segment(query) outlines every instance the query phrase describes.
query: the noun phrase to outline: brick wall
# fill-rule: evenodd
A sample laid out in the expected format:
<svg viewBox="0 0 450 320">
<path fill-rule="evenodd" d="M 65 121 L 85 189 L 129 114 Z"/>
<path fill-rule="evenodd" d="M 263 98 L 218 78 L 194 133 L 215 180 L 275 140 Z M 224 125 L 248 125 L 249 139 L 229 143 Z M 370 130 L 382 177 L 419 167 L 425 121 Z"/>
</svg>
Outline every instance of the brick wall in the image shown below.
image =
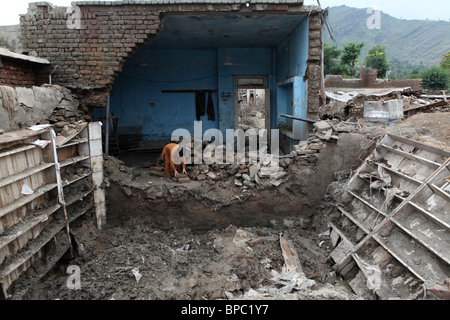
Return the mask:
<svg viewBox="0 0 450 320">
<path fill-rule="evenodd" d="M 0 57 L 1 62 L 0 65 L 0 85 L 6 85 L 16 87 L 26 87 L 39 86 L 45 83 L 48 83 L 48 72 L 49 67 L 45 65 L 41 65 L 30 62 L 12 58 L 4 57 Z"/>
<path fill-rule="evenodd" d="M 308 67 L 308 118 L 313 119 L 318 119 L 318 113 L 321 101 L 320 98 L 320 83 L 322 75 L 321 63 L 322 47 L 322 30 L 320 14 L 316 13 L 309 16 L 309 44 Z"/>
<path fill-rule="evenodd" d="M 372 79 L 374 80 L 362 79 L 343 79 L 342 76 L 332 75 L 327 75 L 325 79 L 325 84 L 326 88 L 350 88 L 354 89 L 363 88 L 404 88 L 409 87 L 416 91 L 422 91 L 422 79 L 413 79 L 393 80 L 389 81 Z"/>
<path fill-rule="evenodd" d="M 161 27 L 161 18 L 165 13 L 213 12 L 252 12 L 309 13 L 310 8 L 304 8 L 300 3 L 267 4 L 259 3 L 246 8 L 245 4 L 222 3 L 150 4 L 130 4 L 107 2 L 108 5 L 98 5 L 94 2 L 80 5 L 81 29 L 68 29 L 67 24 L 69 16 L 66 12 L 67 8 L 55 7 L 51 9 L 43 3 L 30 4 L 29 14 L 21 16 L 21 31 L 24 50 L 29 52 L 34 51 L 41 57 L 47 59 L 54 65 L 59 66 L 53 77 L 55 83 L 69 88 L 80 95 L 79 98 L 82 104 L 92 107 L 105 107 L 107 95 L 116 75 L 120 72 L 126 59 L 135 53 L 139 47 L 151 38 L 156 36 Z M 310 88 L 309 93 L 309 108 L 315 112 L 319 105 L 318 94 L 320 78 L 321 29 L 319 15 L 312 11 L 310 22 L 311 28 L 309 66 L 308 76 Z"/>
</svg>

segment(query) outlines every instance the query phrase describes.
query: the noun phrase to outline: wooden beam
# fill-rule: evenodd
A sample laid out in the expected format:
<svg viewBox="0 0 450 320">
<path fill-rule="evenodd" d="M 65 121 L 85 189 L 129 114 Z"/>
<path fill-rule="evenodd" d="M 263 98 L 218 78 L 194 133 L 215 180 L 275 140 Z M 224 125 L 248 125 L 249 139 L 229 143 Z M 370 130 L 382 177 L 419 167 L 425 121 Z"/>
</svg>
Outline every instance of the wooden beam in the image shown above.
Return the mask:
<svg viewBox="0 0 450 320">
<path fill-rule="evenodd" d="M 408 201 L 409 206 L 410 205 L 417 210 L 428 217 L 428 218 L 437 223 L 448 230 L 449 232 L 450 230 L 450 225 L 444 221 L 437 217 L 433 214 L 412 201 Z"/>
<path fill-rule="evenodd" d="M 389 136 L 393 139 L 403 143 L 408 144 L 426 151 L 436 154 L 445 158 L 446 158 L 450 157 L 450 152 L 448 152 L 443 149 L 432 146 L 428 144 L 422 143 L 418 141 L 409 139 L 404 137 L 389 133 L 388 136 Z"/>
<path fill-rule="evenodd" d="M 57 186 L 56 182 L 52 184 L 48 184 L 36 190 L 35 191 L 32 195 L 23 196 L 11 203 L 5 206 L 0 208 L 0 217 L 2 217 L 8 213 L 13 211 L 23 206 L 39 197 L 43 195 L 47 192 L 57 187 Z"/>
<path fill-rule="evenodd" d="M 416 155 L 399 150 L 384 144 L 381 144 L 381 146 L 390 152 L 391 152 L 404 157 L 410 160 L 416 161 L 426 165 L 434 169 L 438 169 L 441 165 L 441 164 L 421 157 Z"/>
<path fill-rule="evenodd" d="M 0 180 L 0 187 L 3 187 L 12 183 L 20 180 L 47 169 L 55 165 L 54 163 L 45 163 L 28 169 L 18 173 L 12 175 L 2 180 Z"/>
<path fill-rule="evenodd" d="M 8 150 L 4 151 L 0 153 L 0 158 L 13 155 L 14 154 L 22 152 L 36 148 L 36 146 L 34 145 L 23 145 L 15 148 L 11 148 Z"/>
<path fill-rule="evenodd" d="M 419 186 L 423 183 L 422 181 L 418 180 L 400 172 L 394 169 L 388 167 L 382 164 L 379 163 L 377 164 L 386 170 L 393 173 L 398 176 L 402 178 Z"/>
</svg>

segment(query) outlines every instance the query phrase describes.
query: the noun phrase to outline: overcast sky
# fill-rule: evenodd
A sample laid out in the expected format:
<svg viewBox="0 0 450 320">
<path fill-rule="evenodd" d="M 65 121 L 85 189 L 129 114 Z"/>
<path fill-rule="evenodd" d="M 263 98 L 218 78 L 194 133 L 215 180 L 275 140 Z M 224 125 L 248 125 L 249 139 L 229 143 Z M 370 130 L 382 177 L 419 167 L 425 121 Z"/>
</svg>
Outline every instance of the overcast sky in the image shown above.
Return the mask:
<svg viewBox="0 0 450 320">
<path fill-rule="evenodd" d="M 334 6 L 345 5 L 358 8 L 368 8 L 366 7 L 378 8 L 390 15 L 398 18 L 411 19 L 450 20 L 450 0 L 429 0 L 425 1 L 413 0 L 319 0 L 323 8 Z M 10 25 L 19 24 L 19 15 L 27 13 L 28 3 L 38 1 L 22 0 L 0 0 L 0 25 Z M 58 6 L 69 6 L 73 0 L 50 0 L 49 2 Z M 317 4 L 316 0 L 304 0 L 304 4 Z"/>
</svg>

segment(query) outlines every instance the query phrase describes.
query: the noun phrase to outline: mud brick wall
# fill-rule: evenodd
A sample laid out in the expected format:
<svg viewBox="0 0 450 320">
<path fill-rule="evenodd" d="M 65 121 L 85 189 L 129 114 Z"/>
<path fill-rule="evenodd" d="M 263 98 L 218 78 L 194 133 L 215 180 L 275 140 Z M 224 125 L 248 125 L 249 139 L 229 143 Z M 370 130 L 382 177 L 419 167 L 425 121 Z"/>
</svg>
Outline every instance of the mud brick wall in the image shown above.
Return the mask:
<svg viewBox="0 0 450 320">
<path fill-rule="evenodd" d="M 156 35 L 160 27 L 159 13 L 154 6 L 80 6 L 81 12 L 81 29 L 69 29 L 67 25 L 70 16 L 66 13 L 68 8 L 60 7 L 49 8 L 43 5 L 37 7 L 34 11 L 21 17 L 21 29 L 23 45 L 28 52 L 36 51 L 39 57 L 48 59 L 53 65 L 58 67 L 53 75 L 53 81 L 62 86 L 73 89 L 81 95 L 84 103 L 91 106 L 105 106 L 109 89 L 126 59 L 151 37 Z"/>
<path fill-rule="evenodd" d="M 308 117 L 311 119 L 318 119 L 318 111 L 321 103 L 320 96 L 320 83 L 322 75 L 321 59 L 322 51 L 322 30 L 320 13 L 316 13 L 309 16 L 309 43 L 308 66 L 307 76 L 308 78 Z"/>
<path fill-rule="evenodd" d="M 409 87 L 415 91 L 422 91 L 422 79 L 413 79 L 393 80 L 389 81 L 376 79 L 376 69 L 371 69 L 375 71 L 374 76 L 373 71 L 368 73 L 366 70 L 361 70 L 361 79 L 345 79 L 341 76 L 335 75 L 327 75 L 325 78 L 325 84 L 326 88 L 350 88 L 354 89 L 363 88 L 405 88 Z M 371 77 L 369 73 L 373 75 Z"/>
<path fill-rule="evenodd" d="M 157 35 L 162 25 L 161 21 L 164 14 L 175 13 L 179 14 L 196 12 L 213 13 L 218 12 L 249 13 L 253 12 L 310 14 L 310 49 L 308 79 L 309 77 L 309 107 L 314 113 L 319 108 L 319 99 L 321 39 L 321 27 L 318 13 L 299 3 L 289 3 L 277 4 L 261 3 L 246 7 L 244 3 L 188 3 L 184 4 L 126 3 L 105 2 L 103 5 L 97 2 L 76 3 L 81 10 L 81 29 L 68 29 L 67 22 L 70 17 L 65 7 L 50 7 L 43 3 L 31 3 L 28 14 L 21 16 L 21 32 L 24 51 L 37 53 L 39 57 L 47 59 L 54 65 L 58 67 L 53 75 L 54 83 L 69 88 L 78 95 L 82 104 L 91 107 L 105 107 L 107 99 L 107 95 L 116 75 L 120 72 L 126 59 L 131 56 L 147 41 Z"/>
<path fill-rule="evenodd" d="M 36 64 L 31 62 L 5 57 L 0 57 L 0 85 L 6 85 L 14 87 L 26 87 L 39 86 L 43 84 L 48 83 L 49 66 Z"/>
</svg>

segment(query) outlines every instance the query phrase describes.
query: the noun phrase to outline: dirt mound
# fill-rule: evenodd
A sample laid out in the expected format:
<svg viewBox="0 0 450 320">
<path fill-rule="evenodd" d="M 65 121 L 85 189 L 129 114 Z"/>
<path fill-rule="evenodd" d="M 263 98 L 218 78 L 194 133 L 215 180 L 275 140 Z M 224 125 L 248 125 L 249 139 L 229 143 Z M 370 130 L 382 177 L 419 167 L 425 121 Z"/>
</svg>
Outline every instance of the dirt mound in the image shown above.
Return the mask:
<svg viewBox="0 0 450 320">
<path fill-rule="evenodd" d="M 423 113 L 417 114 L 408 118 L 397 125 L 387 128 L 388 132 L 403 136 L 412 139 L 418 140 L 438 147 L 446 150 L 450 150 L 450 112 L 444 112 L 440 113 Z"/>
<path fill-rule="evenodd" d="M 203 234 L 194 233 L 188 229 L 175 229 L 168 232 L 130 221 L 120 226 L 111 227 L 99 232 L 91 223 L 83 224 L 74 234 L 79 250 L 83 254 L 51 273 L 39 283 L 29 289 L 23 299 L 74 299 L 81 300 L 138 299 L 163 300 L 178 299 L 242 299 L 258 291 L 264 299 L 290 299 L 295 290 L 282 290 L 286 296 L 278 292 L 283 286 L 273 281 L 274 277 L 279 276 L 284 263 L 280 242 L 280 230 L 262 227 L 256 228 L 238 228 L 233 226 L 220 230 L 215 229 Z M 292 241 L 296 248 L 306 277 L 315 281 L 315 286 L 302 293 L 304 298 L 323 299 L 332 297 L 339 298 L 353 298 L 334 279 L 330 282 L 329 275 L 332 270 L 327 260 L 327 242 L 320 238 L 317 229 L 313 231 L 316 236 L 291 227 L 283 236 Z M 70 290 L 67 286 L 68 276 L 66 269 L 68 265 L 80 266 L 81 280 L 81 290 Z"/>
</svg>

